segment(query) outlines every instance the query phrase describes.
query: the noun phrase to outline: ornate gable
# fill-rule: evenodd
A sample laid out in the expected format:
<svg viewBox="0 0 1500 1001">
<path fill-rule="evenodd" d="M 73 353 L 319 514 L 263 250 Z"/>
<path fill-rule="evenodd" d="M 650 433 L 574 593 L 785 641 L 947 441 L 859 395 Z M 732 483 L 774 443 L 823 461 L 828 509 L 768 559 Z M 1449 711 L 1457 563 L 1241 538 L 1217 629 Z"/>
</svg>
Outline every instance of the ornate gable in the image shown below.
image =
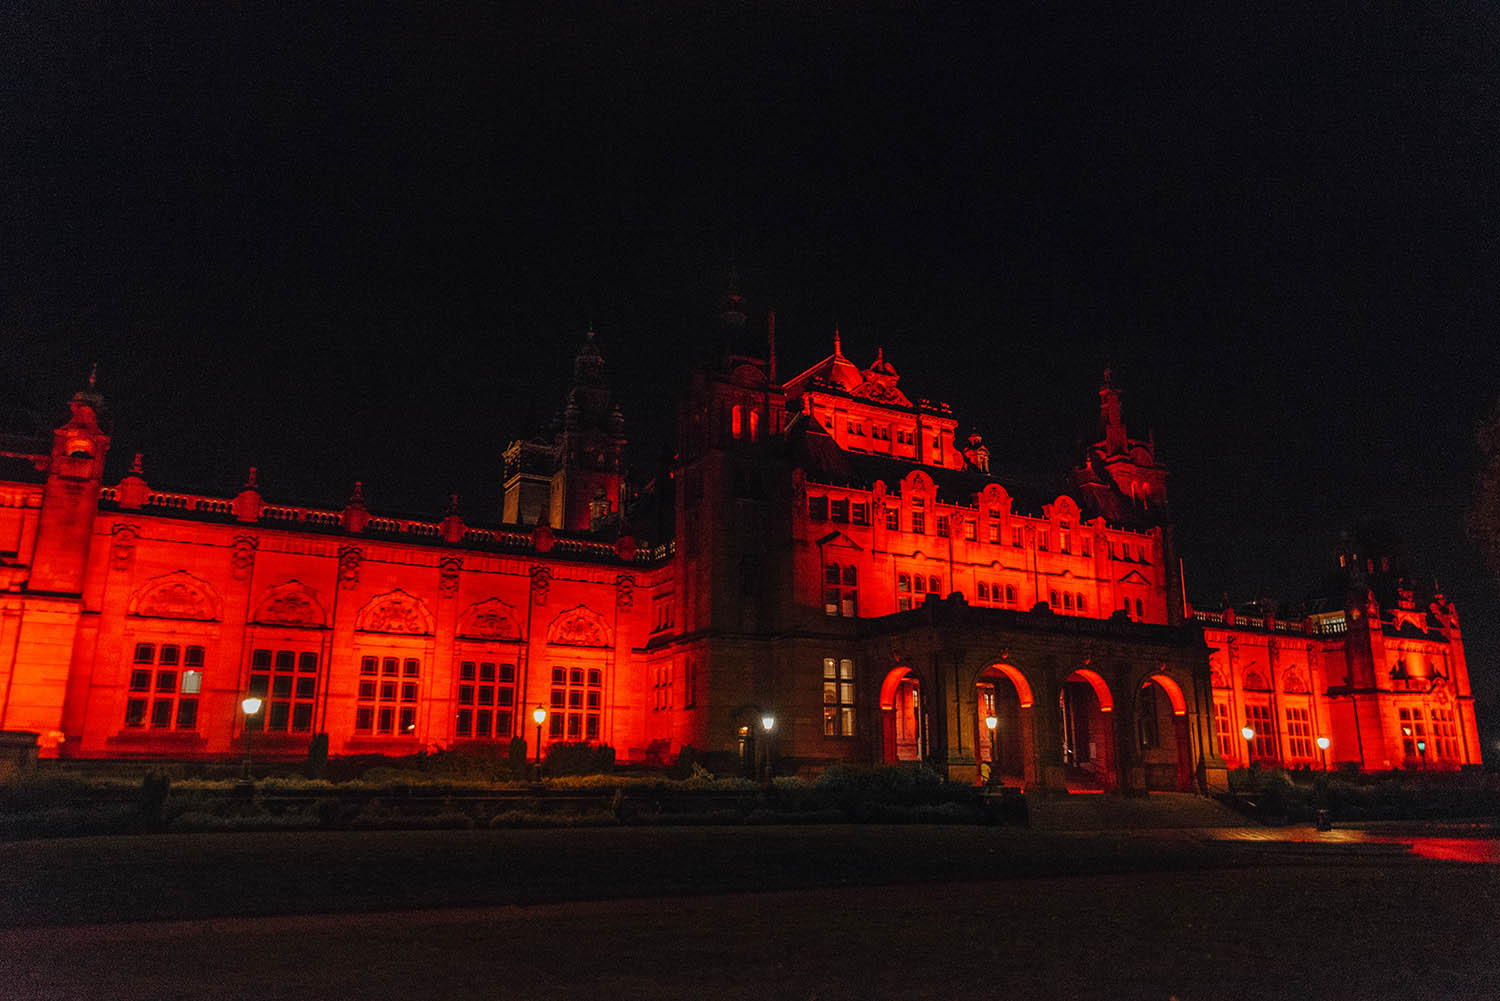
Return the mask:
<svg viewBox="0 0 1500 1001">
<path fill-rule="evenodd" d="M 385 594 L 374 597 L 362 608 L 357 617 L 357 630 L 367 632 L 378 632 L 417 635 L 430 635 L 433 631 L 433 616 L 421 600 L 398 588 Z"/>
<path fill-rule="evenodd" d="M 548 627 L 547 639 L 549 644 L 591 647 L 605 647 L 611 645 L 610 630 L 603 616 L 584 605 L 580 604 L 559 614 Z"/>
<path fill-rule="evenodd" d="M 220 618 L 221 599 L 207 582 L 184 571 L 177 571 L 151 579 L 133 595 L 128 607 L 128 613 L 135 616 L 201 620 L 216 620 Z"/>
<path fill-rule="evenodd" d="M 457 635 L 463 638 L 486 640 L 520 640 L 520 635 L 514 608 L 497 598 L 492 597 L 472 605 L 461 614 L 458 624 Z"/>
<path fill-rule="evenodd" d="M 298 580 L 292 579 L 267 589 L 256 607 L 252 621 L 259 624 L 267 624 L 312 627 L 323 627 L 326 623 L 326 614 L 313 589 Z"/>
</svg>

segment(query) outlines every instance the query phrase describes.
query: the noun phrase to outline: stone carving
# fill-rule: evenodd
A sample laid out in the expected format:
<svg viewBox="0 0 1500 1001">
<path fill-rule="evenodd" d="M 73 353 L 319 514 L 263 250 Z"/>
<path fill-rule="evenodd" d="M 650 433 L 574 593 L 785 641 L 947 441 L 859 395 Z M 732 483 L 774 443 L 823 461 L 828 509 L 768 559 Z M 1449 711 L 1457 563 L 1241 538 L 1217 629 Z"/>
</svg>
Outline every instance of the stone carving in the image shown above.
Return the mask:
<svg viewBox="0 0 1500 1001">
<path fill-rule="evenodd" d="M 1283 678 L 1283 691 L 1290 694 L 1307 694 L 1308 686 L 1301 673 L 1295 670 L 1291 670 L 1286 672 Z"/>
<path fill-rule="evenodd" d="M 339 585 L 346 590 L 353 589 L 359 582 L 360 569 L 363 559 L 363 554 L 361 548 L 354 546 L 345 546 L 339 550 Z"/>
<path fill-rule="evenodd" d="M 603 616 L 583 605 L 578 605 L 559 614 L 551 623 L 548 630 L 548 643 L 573 646 L 598 647 L 611 645 L 609 630 Z"/>
<path fill-rule="evenodd" d="M 514 608 L 495 597 L 471 605 L 460 617 L 457 633 L 460 637 L 487 640 L 518 640 L 520 636 Z"/>
<path fill-rule="evenodd" d="M 634 576 L 629 574 L 620 574 L 616 579 L 616 603 L 618 608 L 623 611 L 627 611 L 633 607 L 635 582 Z"/>
<path fill-rule="evenodd" d="M 445 598 L 451 598 L 456 595 L 458 588 L 460 571 L 462 567 L 462 560 L 458 557 L 445 557 L 440 561 L 439 584 L 439 594 Z"/>
<path fill-rule="evenodd" d="M 139 537 L 139 528 L 132 524 L 119 523 L 112 528 L 113 542 L 111 552 L 112 569 L 121 572 L 127 571 L 133 558 L 135 547 Z"/>
<path fill-rule="evenodd" d="M 1211 670 L 1211 686 L 1214 688 L 1226 688 L 1230 687 L 1223 673 L 1216 667 Z"/>
<path fill-rule="evenodd" d="M 243 581 L 249 577 L 253 568 L 258 542 L 256 537 L 248 535 L 239 535 L 233 541 L 231 560 L 231 572 L 234 579 Z"/>
<path fill-rule="evenodd" d="M 152 579 L 137 592 L 129 604 L 128 612 L 136 616 L 205 620 L 213 620 L 219 618 L 219 599 L 208 583 L 182 570 Z"/>
<path fill-rule="evenodd" d="M 357 618 L 357 629 L 361 631 L 421 635 L 431 634 L 433 630 L 433 617 L 421 600 L 399 588 L 370 600 L 360 612 Z"/>
<path fill-rule="evenodd" d="M 531 593 L 533 604 L 537 606 L 546 606 L 552 575 L 550 568 L 538 564 L 531 569 Z"/>
<path fill-rule="evenodd" d="M 321 627 L 326 623 L 325 613 L 313 590 L 298 580 L 290 580 L 271 588 L 265 593 L 256 609 L 253 620 L 258 623 L 297 626 Z"/>
</svg>

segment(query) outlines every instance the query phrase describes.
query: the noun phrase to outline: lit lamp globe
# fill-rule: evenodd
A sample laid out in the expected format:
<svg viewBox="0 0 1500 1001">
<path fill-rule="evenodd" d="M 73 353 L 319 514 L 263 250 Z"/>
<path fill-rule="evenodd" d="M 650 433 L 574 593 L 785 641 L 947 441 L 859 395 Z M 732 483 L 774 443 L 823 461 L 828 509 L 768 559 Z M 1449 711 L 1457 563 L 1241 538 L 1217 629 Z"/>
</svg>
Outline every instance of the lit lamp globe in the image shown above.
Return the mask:
<svg viewBox="0 0 1500 1001">
<path fill-rule="evenodd" d="M 540 726 L 545 722 L 547 715 L 547 711 L 543 708 L 539 706 L 533 710 L 532 717 L 536 725 Z"/>
<path fill-rule="evenodd" d="M 264 701 L 260 698 L 251 696 L 242 700 L 241 707 L 244 713 L 248 716 L 252 716 L 259 712 Z"/>
<path fill-rule="evenodd" d="M 1316 743 L 1320 750 L 1325 751 L 1329 748 L 1331 743 L 1329 738 L 1325 736 L 1322 736 L 1317 739 Z"/>
<path fill-rule="evenodd" d="M 761 722 L 764 730 L 768 732 L 774 728 L 775 722 L 775 717 L 769 713 L 761 717 Z"/>
<path fill-rule="evenodd" d="M 992 735 L 997 726 L 998 720 L 995 715 L 989 715 L 984 718 L 985 725 Z"/>
<path fill-rule="evenodd" d="M 1246 743 L 1246 768 L 1253 766 L 1253 742 L 1256 734 L 1254 728 L 1248 725 L 1243 727 L 1240 732 Z"/>
</svg>

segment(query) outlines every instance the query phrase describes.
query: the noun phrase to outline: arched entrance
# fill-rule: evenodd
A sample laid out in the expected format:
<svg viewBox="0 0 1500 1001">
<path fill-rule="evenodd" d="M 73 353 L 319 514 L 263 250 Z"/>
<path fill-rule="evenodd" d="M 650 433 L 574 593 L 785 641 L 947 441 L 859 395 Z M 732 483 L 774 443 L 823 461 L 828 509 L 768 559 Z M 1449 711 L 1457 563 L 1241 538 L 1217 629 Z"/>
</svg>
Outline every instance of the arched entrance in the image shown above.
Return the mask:
<svg viewBox="0 0 1500 1001">
<path fill-rule="evenodd" d="M 1009 664 L 994 664 L 982 671 L 976 682 L 976 732 L 974 737 L 981 781 L 988 777 L 991 783 L 1025 787 L 1035 779 L 1033 755 L 1028 751 L 1033 745 L 1031 708 L 1033 704 L 1032 690 L 1024 675 Z M 991 715 L 997 720 L 993 732 L 986 723 Z"/>
<path fill-rule="evenodd" d="M 1116 750 L 1112 721 L 1114 702 L 1108 686 L 1098 673 L 1088 668 L 1079 668 L 1067 676 L 1059 694 L 1061 741 L 1060 751 L 1065 770 L 1066 785 L 1070 792 L 1116 792 L 1119 788 Z"/>
<path fill-rule="evenodd" d="M 1143 772 L 1144 787 L 1150 790 L 1189 792 L 1193 790 L 1193 770 L 1186 701 L 1180 686 L 1168 675 L 1157 673 L 1145 679 L 1136 694 L 1134 735 Z"/>
<path fill-rule="evenodd" d="M 880 699 L 882 730 L 881 761 L 888 764 L 906 761 L 922 761 L 926 755 L 926 732 L 918 678 L 904 666 L 889 671 L 882 685 Z"/>
</svg>

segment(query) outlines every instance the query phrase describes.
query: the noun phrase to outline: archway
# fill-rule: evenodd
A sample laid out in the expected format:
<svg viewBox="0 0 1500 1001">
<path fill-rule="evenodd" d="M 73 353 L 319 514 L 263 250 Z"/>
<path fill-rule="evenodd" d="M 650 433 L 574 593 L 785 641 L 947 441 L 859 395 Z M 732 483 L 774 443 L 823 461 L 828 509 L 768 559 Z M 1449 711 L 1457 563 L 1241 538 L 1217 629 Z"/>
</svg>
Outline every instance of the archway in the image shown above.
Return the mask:
<svg viewBox="0 0 1500 1001">
<path fill-rule="evenodd" d="M 1107 684 L 1097 672 L 1087 668 L 1078 668 L 1065 679 L 1059 694 L 1061 745 L 1059 749 L 1064 764 L 1067 787 L 1070 792 L 1116 792 L 1119 787 L 1113 718 L 1114 701 Z"/>
<path fill-rule="evenodd" d="M 919 679 L 904 666 L 889 671 L 881 687 L 880 702 L 882 728 L 881 759 L 883 763 L 891 764 L 904 761 L 922 761 L 925 756 L 925 733 Z"/>
<path fill-rule="evenodd" d="M 1144 679 L 1136 694 L 1134 737 L 1143 771 L 1144 787 L 1149 790 L 1189 792 L 1193 790 L 1193 768 L 1187 714 L 1187 704 L 1180 686 L 1168 675 L 1157 673 Z"/>
<path fill-rule="evenodd" d="M 1024 788 L 1035 779 L 1035 761 L 1030 749 L 1034 746 L 1032 708 L 1034 700 L 1031 687 L 1023 674 L 1014 666 L 1002 663 L 988 666 L 976 680 L 975 744 L 981 782 L 987 778 L 993 784 L 1015 785 Z M 997 720 L 993 732 L 986 723 L 991 715 Z"/>
</svg>

